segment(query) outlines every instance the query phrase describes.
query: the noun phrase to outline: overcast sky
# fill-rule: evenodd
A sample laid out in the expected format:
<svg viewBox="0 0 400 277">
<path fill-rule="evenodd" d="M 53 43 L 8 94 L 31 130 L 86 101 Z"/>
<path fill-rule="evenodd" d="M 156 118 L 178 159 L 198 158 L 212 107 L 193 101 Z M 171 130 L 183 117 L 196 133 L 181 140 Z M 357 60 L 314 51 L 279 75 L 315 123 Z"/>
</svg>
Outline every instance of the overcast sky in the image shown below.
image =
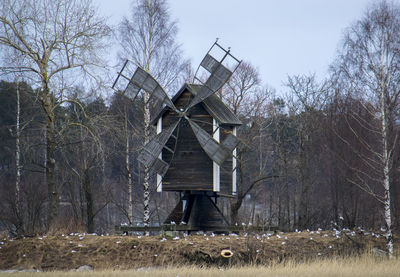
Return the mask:
<svg viewBox="0 0 400 277">
<path fill-rule="evenodd" d="M 177 20 L 179 31 L 177 39 L 181 45 L 187 58 L 191 59 L 195 69 L 204 55 L 218 36 L 221 46 L 231 47 L 232 53 L 240 59 L 248 61 L 259 69 L 263 82 L 274 88 L 279 92 L 286 91 L 282 85 L 286 80 L 288 75 L 316 73 L 319 78 L 325 77 L 329 66 L 335 55 L 344 30 L 361 17 L 366 7 L 370 4 L 372 0 L 221 0 L 169 0 L 171 18 Z M 117 24 L 123 16 L 128 16 L 131 0 L 96 0 L 99 4 L 100 11 L 105 15 L 110 17 L 110 23 Z"/>
</svg>

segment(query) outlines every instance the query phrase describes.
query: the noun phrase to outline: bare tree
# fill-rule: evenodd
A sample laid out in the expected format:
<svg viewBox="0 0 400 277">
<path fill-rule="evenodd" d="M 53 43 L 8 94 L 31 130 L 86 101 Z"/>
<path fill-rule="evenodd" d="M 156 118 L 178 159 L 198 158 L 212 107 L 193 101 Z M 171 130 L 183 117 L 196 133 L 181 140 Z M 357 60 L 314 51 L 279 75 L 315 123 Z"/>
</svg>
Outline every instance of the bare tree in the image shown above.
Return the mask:
<svg viewBox="0 0 400 277">
<path fill-rule="evenodd" d="M 396 113 L 400 105 L 400 89 L 398 85 L 400 81 L 400 5 L 381 1 L 370 6 L 363 18 L 351 26 L 346 32 L 342 49 L 337 62 L 334 67 L 339 82 L 346 85 L 345 91 L 358 100 L 375 120 L 368 121 L 356 114 L 352 115 L 355 121 L 377 138 L 375 144 L 365 140 L 354 131 L 354 135 L 358 138 L 360 144 L 364 150 L 363 152 L 353 148 L 354 153 L 359 156 L 362 161 L 363 168 L 353 168 L 357 175 L 351 181 L 362 189 L 375 197 L 384 206 L 384 217 L 386 228 L 387 250 L 389 257 L 393 257 L 392 212 L 391 207 L 391 192 L 393 184 L 393 155 L 398 147 L 399 130 L 395 128 L 396 120 Z M 380 184 L 381 189 L 374 189 L 373 183 Z"/>
<path fill-rule="evenodd" d="M 81 197 L 80 198 L 81 210 L 86 212 L 82 215 L 82 221 L 86 222 L 86 228 L 87 232 L 91 233 L 95 232 L 95 217 L 109 202 L 104 184 L 105 180 L 104 172 L 105 168 L 105 157 L 106 155 L 102 138 L 106 133 L 109 133 L 110 125 L 107 115 L 107 109 L 101 97 L 86 105 L 82 102 L 81 105 L 85 105 L 85 110 L 81 109 L 79 105 L 74 103 L 69 106 L 68 120 L 73 121 L 75 128 L 67 128 L 64 138 L 67 145 L 63 148 L 63 161 L 70 170 L 72 175 L 67 180 L 75 180 L 78 185 Z M 73 141 L 74 143 L 67 143 Z"/>
<path fill-rule="evenodd" d="M 115 143 L 117 146 L 118 151 L 114 151 L 115 154 L 122 159 L 118 161 L 119 166 L 118 169 L 127 181 L 128 186 L 123 189 L 127 198 L 121 203 L 117 204 L 126 216 L 130 224 L 133 224 L 134 212 L 134 192 L 133 187 L 134 181 L 138 175 L 132 162 L 133 158 L 131 158 L 138 154 L 132 149 L 139 145 L 142 137 L 140 133 L 143 131 L 140 122 L 143 122 L 143 114 L 141 114 L 142 110 L 139 106 L 138 100 L 133 100 L 122 92 L 118 91 L 113 95 L 109 109 L 109 115 L 113 116 L 114 120 L 113 127 L 113 138 L 115 135 Z M 123 208 L 126 204 L 129 205 L 127 209 Z"/>
<path fill-rule="evenodd" d="M 166 0 L 135 0 L 131 2 L 131 13 L 130 18 L 124 17 L 119 26 L 119 39 L 122 49 L 119 54 L 121 60 L 129 59 L 153 75 L 156 79 L 166 90 L 174 93 L 182 84 L 182 80 L 186 78 L 189 62 L 183 59 L 180 45 L 176 43 L 176 37 L 178 30 L 176 21 L 171 21 L 169 13 L 169 8 Z"/>
<path fill-rule="evenodd" d="M 167 2 L 166 0 L 140 0 L 138 1 L 132 1 L 131 14 L 131 18 L 124 18 L 119 26 L 119 38 L 122 49 L 120 57 L 131 59 L 134 63 L 153 75 L 160 83 L 164 88 L 176 90 L 183 77 L 182 73 L 187 71 L 188 62 L 183 60 L 180 47 L 175 41 L 177 30 L 176 22 L 170 20 Z M 144 194 L 144 223 L 146 227 L 149 224 L 150 218 L 150 205 L 149 169 L 145 168 L 143 184 Z M 148 142 L 151 136 L 150 123 L 150 109 L 149 105 L 144 105 L 144 145 Z M 145 91 L 143 99 L 146 104 L 149 95 Z M 129 163 L 128 153 L 126 162 Z M 131 146 L 125 145 L 128 149 Z M 125 152 L 129 153 L 129 149 Z"/>
<path fill-rule="evenodd" d="M 311 214 L 309 210 L 312 205 L 310 202 L 310 195 L 313 185 L 316 181 L 312 173 L 316 169 L 312 170 L 313 165 L 311 160 L 315 153 L 311 150 L 317 146 L 313 143 L 314 135 L 318 130 L 318 126 L 321 118 L 320 111 L 324 104 L 324 98 L 326 94 L 326 87 L 325 83 L 319 84 L 316 80 L 315 75 L 299 75 L 297 76 L 289 76 L 286 85 L 289 89 L 289 93 L 286 98 L 290 116 L 293 116 L 295 123 L 296 137 L 297 141 L 296 145 L 297 159 L 296 167 L 298 172 L 298 182 L 300 185 L 300 193 L 298 214 L 297 228 L 304 229 L 308 227 L 310 223 L 310 216 Z"/>
<path fill-rule="evenodd" d="M 377 124 L 375 116 L 371 114 L 367 104 L 360 102 L 360 99 L 353 99 L 350 93 L 346 93 L 345 87 L 336 86 L 332 88 L 332 92 L 324 112 L 327 116 L 323 119 L 324 133 L 324 143 L 327 150 L 326 158 L 322 164 L 326 164 L 325 174 L 330 193 L 331 191 L 330 202 L 332 213 L 330 219 L 340 223 L 344 226 L 351 228 L 362 225 L 374 227 L 382 225 L 379 219 L 380 218 L 379 203 L 371 196 L 361 191 L 354 182 L 359 170 L 370 170 L 364 167 L 364 158 L 370 156 L 369 150 L 365 148 L 361 142 L 364 141 L 374 146 L 378 140 L 377 134 L 366 128 L 363 122 L 369 122 L 372 126 Z M 371 182 L 370 185 L 375 189 L 379 189 L 378 182 Z M 362 117 L 362 121 L 358 120 Z"/>
<path fill-rule="evenodd" d="M 62 88 L 66 72 L 77 73 L 88 73 L 90 68 L 99 62 L 98 51 L 105 48 L 104 38 L 109 34 L 110 30 L 105 24 L 105 19 L 99 17 L 90 0 L 63 0 L 59 1 L 45 0 L 32 1 L 18 0 L 3 0 L 0 5 L 0 22 L 1 26 L 0 35 L 0 45 L 13 49 L 23 55 L 24 63 L 17 65 L 17 70 L 23 70 L 29 72 L 31 77 L 38 82 L 40 88 L 39 95 L 41 106 L 46 116 L 45 128 L 46 140 L 46 162 L 45 166 L 49 203 L 49 216 L 48 221 L 49 227 L 57 217 L 59 195 L 56 180 L 56 162 L 57 132 L 55 124 L 55 108 L 65 100 L 62 89 L 57 90 L 57 85 Z M 14 70 L 10 66 L 8 70 Z"/>
<path fill-rule="evenodd" d="M 21 123 L 21 92 L 23 89 L 22 83 L 18 74 L 16 74 L 14 78 L 15 80 L 15 89 L 16 99 L 15 106 L 16 104 L 15 121 L 15 129 L 13 132 L 12 128 L 9 128 L 10 133 L 15 139 L 15 202 L 14 200 L 16 222 L 15 226 L 17 234 L 24 234 L 24 217 L 22 209 L 22 202 L 21 177 L 22 173 L 21 156 L 21 133 L 24 127 Z"/>
<path fill-rule="evenodd" d="M 237 172 L 238 176 L 237 193 L 236 199 L 231 201 L 230 206 L 231 223 L 237 223 L 238 219 L 238 213 L 244 201 L 245 197 L 251 193 L 257 186 L 270 177 L 265 171 L 262 161 L 262 156 L 257 155 L 262 153 L 263 143 L 264 138 L 262 134 L 265 122 L 266 109 L 270 92 L 262 86 L 258 71 L 254 66 L 247 62 L 242 62 L 228 82 L 226 87 L 221 93 L 222 97 L 228 104 L 234 113 L 244 121 L 244 125 L 238 129 L 238 136 L 242 142 L 237 151 Z M 257 165 L 257 161 L 253 158 L 259 158 L 258 164 L 260 170 L 254 170 L 254 161 Z"/>
<path fill-rule="evenodd" d="M 246 117 L 250 117 L 252 112 L 259 114 L 262 110 L 262 104 L 265 104 L 265 100 L 263 97 L 263 90 L 261 84 L 261 79 L 259 75 L 259 71 L 251 64 L 249 62 L 243 61 L 239 66 L 233 75 L 229 80 L 225 89 L 222 94 L 223 98 L 229 105 L 233 110 L 234 114 L 239 115 Z"/>
</svg>

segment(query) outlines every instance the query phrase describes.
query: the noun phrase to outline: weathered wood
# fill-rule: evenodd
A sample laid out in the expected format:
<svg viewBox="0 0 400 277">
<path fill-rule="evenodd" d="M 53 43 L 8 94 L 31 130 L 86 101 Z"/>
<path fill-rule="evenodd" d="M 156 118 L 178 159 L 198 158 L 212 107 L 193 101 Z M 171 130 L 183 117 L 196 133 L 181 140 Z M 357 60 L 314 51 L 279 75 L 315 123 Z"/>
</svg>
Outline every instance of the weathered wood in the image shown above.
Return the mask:
<svg viewBox="0 0 400 277">
<path fill-rule="evenodd" d="M 230 109 L 228 106 L 226 106 L 218 96 L 214 94 L 209 97 L 202 102 L 201 103 L 211 116 L 215 118 L 218 122 L 221 125 L 238 126 L 242 124 L 242 123 L 237 117 Z M 172 99 L 173 103 L 179 98 L 180 98 L 183 93 L 189 90 L 195 95 L 202 85 L 189 84 L 185 84 L 180 90 Z M 169 107 L 164 107 L 154 118 L 152 122 L 156 124 L 157 120 L 161 117 L 168 111 Z M 181 107 L 185 108 L 189 102 L 185 102 L 186 105 Z"/>
<path fill-rule="evenodd" d="M 178 126 L 174 134 L 178 137 L 177 141 L 171 138 L 165 146 L 175 151 L 173 155 L 170 151 L 164 149 L 162 153 L 163 160 L 170 164 L 169 169 L 163 179 L 162 187 L 164 191 L 181 191 L 185 190 L 212 191 L 213 186 L 212 171 L 212 162 L 198 142 L 191 128 L 186 120 L 182 120 Z M 210 134 L 212 134 L 212 118 L 203 107 L 200 103 L 189 110 L 189 117 Z M 189 91 L 186 91 L 174 102 L 178 109 L 185 107 L 192 97 Z M 163 129 L 174 123 L 177 119 L 176 113 L 172 112 L 167 112 L 163 118 Z"/>
<path fill-rule="evenodd" d="M 193 229 L 198 230 L 221 229 L 223 229 L 229 225 L 225 218 L 219 210 L 210 196 L 203 194 L 194 195 L 194 199 L 193 206 L 189 219 L 188 226 Z"/>
<path fill-rule="evenodd" d="M 169 166 L 168 170 L 162 180 L 162 191 L 213 191 L 213 162 L 205 152 L 198 141 L 191 127 L 186 119 L 182 119 L 173 134 L 167 142 L 162 152 L 162 158 Z M 189 109 L 187 116 L 209 134 L 213 136 L 213 118 L 216 116 L 223 118 L 223 124 L 219 124 L 220 141 L 224 141 L 228 135 L 232 133 L 233 127 L 241 122 L 234 116 L 230 116 L 230 111 L 222 102 L 219 98 L 215 96 L 207 100 L 207 103 L 202 102 Z M 232 195 L 232 157 L 229 157 L 220 167 L 220 193 L 227 195 Z M 178 110 L 184 110 L 195 95 L 197 86 L 193 85 L 186 85 L 172 100 Z M 166 129 L 178 121 L 179 115 L 174 111 L 167 109 L 162 113 L 162 130 Z M 220 106 L 220 110 L 216 109 Z M 218 110 L 217 114 L 214 110 Z M 233 124 L 225 124 L 229 122 Z M 213 101 L 214 104 L 209 104 Z"/>
<path fill-rule="evenodd" d="M 220 192 L 223 194 L 232 194 L 232 157 L 229 157 L 222 165 L 220 171 Z M 221 126 L 220 129 L 220 140 L 222 141 L 225 139 L 228 134 L 232 133 L 233 127 L 231 126 Z"/>
<path fill-rule="evenodd" d="M 115 233 L 119 235 L 122 234 L 130 234 L 134 232 L 163 232 L 168 231 L 191 232 L 202 231 L 217 232 L 225 232 L 230 233 L 228 232 L 237 233 L 251 232 L 274 233 L 279 229 L 277 227 L 263 226 L 235 226 L 215 227 L 211 227 L 206 230 L 201 230 L 193 228 L 187 225 L 166 224 L 161 226 L 146 226 L 148 227 L 140 226 L 118 226 L 120 225 L 115 226 Z"/>
<path fill-rule="evenodd" d="M 170 224 L 171 222 L 180 223 L 183 216 L 183 205 L 182 201 L 179 201 L 178 203 L 172 211 L 168 216 L 166 220 L 165 219 L 164 224 Z"/>
</svg>

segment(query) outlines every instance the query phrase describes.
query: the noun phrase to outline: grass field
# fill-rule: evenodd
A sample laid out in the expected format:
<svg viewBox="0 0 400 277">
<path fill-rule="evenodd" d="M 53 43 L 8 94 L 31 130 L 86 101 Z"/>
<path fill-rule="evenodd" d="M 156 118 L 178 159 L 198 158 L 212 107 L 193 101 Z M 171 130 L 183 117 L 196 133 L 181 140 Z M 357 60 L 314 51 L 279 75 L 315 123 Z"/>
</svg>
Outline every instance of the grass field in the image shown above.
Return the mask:
<svg viewBox="0 0 400 277">
<path fill-rule="evenodd" d="M 145 236 L 102 236 L 83 234 L 57 235 L 49 236 L 13 239 L 3 238 L 0 242 L 0 270 L 35 269 L 42 271 L 70 271 L 84 265 L 91 265 L 96 271 L 107 270 L 134 270 L 140 268 L 156 267 L 169 268 L 190 266 L 201 267 L 219 267 L 229 265 L 236 268 L 249 265 L 268 266 L 277 262 L 292 261 L 303 261 L 327 259 L 365 253 L 374 248 L 379 249 L 385 249 L 385 240 L 382 235 L 371 232 L 357 232 L 351 231 L 341 232 L 333 231 L 308 231 L 288 233 L 279 232 L 273 235 L 264 234 L 214 235 L 194 235 L 175 237 Z M 224 248 L 233 251 L 233 256 L 228 259 L 221 257 L 221 252 Z M 395 244 L 397 250 L 399 243 L 396 235 Z"/>
<path fill-rule="evenodd" d="M 385 255 L 379 254 L 385 247 L 385 239 L 382 233 L 360 230 L 319 230 L 311 231 L 307 230 L 301 232 L 268 234 L 246 233 L 224 235 L 206 234 L 183 235 L 175 237 L 151 236 L 101 236 L 90 234 L 64 234 L 10 239 L 6 237 L 0 238 L 0 276 L 28 276 L 41 277 L 51 276 L 72 277 L 76 276 L 85 277 L 110 276 L 121 277 L 150 276 L 148 277 L 205 276 L 231 277 L 240 276 L 271 276 L 276 277 L 305 276 L 309 277 L 324 276 L 400 276 L 400 250 L 399 234 L 395 236 L 396 259 L 387 260 Z M 73 270 L 85 265 L 90 266 L 95 270 L 90 272 L 77 272 Z M 221 253 L 228 248 L 234 255 L 229 258 L 222 257 Z M 29 270 L 37 269 L 41 272 L 21 272 L 22 269 Z M 3 273 L 7 270 L 13 270 L 17 273 Z"/>
<path fill-rule="evenodd" d="M 24 273 L 2 274 L 2 276 L 29 277 L 27 276 L 42 277 L 58 276 L 63 277 L 124 277 L 137 277 L 141 276 L 162 277 L 168 276 L 173 277 L 179 276 L 196 277 L 216 276 L 221 277 L 254 276 L 279 277 L 322 277 L 326 276 L 359 277 L 363 277 L 396 276 L 400 276 L 400 259 L 395 259 L 391 260 L 374 258 L 368 255 L 359 258 L 337 259 L 323 259 L 319 261 L 314 261 L 306 263 L 299 263 L 289 262 L 276 264 L 268 267 L 214 268 L 185 267 L 177 268 L 151 268 L 138 270 L 116 271 L 109 271 L 105 270 L 90 272 L 63 272 L 59 271 L 39 273 Z"/>
</svg>

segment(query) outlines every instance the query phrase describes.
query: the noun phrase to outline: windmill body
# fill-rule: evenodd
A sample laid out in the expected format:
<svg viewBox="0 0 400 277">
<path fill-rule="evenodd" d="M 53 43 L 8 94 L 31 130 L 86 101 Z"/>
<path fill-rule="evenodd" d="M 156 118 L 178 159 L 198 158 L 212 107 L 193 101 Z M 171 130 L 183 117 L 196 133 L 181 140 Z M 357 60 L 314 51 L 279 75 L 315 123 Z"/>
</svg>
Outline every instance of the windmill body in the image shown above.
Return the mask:
<svg viewBox="0 0 400 277">
<path fill-rule="evenodd" d="M 150 170 L 157 175 L 157 191 L 180 191 L 181 199 L 164 223 L 167 224 L 172 221 L 188 226 L 188 230 L 223 230 L 228 224 L 216 203 L 219 196 L 231 196 L 236 194 L 236 148 L 239 142 L 236 136 L 236 127 L 242 125 L 240 121 L 215 93 L 227 82 L 233 72 L 223 62 L 230 58 L 237 63 L 235 70 L 241 62 L 224 49 L 216 41 L 201 62 L 200 67 L 209 75 L 204 82 L 195 77 L 199 84 L 185 84 L 171 100 L 158 82 L 148 73 L 138 67 L 131 78 L 124 76 L 123 71 L 128 62 L 126 62 L 114 83 L 113 88 L 121 76 L 128 81 L 124 93 L 135 99 L 143 90 L 149 95 L 147 105 L 164 107 L 151 122 L 156 126 L 157 134 L 141 149 L 138 159 L 144 167 Z M 209 53 L 215 48 L 222 50 L 222 57 L 218 59 Z"/>
<path fill-rule="evenodd" d="M 221 165 L 216 164 L 205 152 L 199 143 L 192 129 L 187 121 L 180 121 L 174 133 L 174 137 L 171 137 L 162 151 L 161 159 L 170 164 L 166 173 L 163 177 L 158 174 L 157 187 L 157 191 L 198 191 L 213 192 L 232 195 L 236 193 L 236 158 L 233 156 L 228 157 Z M 228 135 L 236 132 L 236 127 L 242 124 L 240 121 L 224 103 L 215 95 L 212 96 L 194 106 L 188 110 L 188 117 L 197 124 L 217 141 L 223 141 Z M 196 94 L 200 86 L 196 85 L 185 84 L 177 94 L 172 99 L 173 103 L 178 109 L 182 109 Z M 157 124 L 157 130 L 159 132 L 169 127 L 172 123 L 176 121 L 177 114 L 166 108 L 153 120 L 153 124 Z"/>
</svg>

